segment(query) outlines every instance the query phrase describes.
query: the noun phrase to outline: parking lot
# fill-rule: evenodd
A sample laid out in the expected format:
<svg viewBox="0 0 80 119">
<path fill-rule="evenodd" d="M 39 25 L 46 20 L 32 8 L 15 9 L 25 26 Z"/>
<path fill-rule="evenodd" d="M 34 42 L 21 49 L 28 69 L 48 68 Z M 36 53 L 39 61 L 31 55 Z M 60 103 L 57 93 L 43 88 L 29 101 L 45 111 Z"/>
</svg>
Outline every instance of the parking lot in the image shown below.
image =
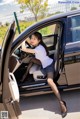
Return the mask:
<svg viewBox="0 0 80 119">
<path fill-rule="evenodd" d="M 31 97 L 21 96 L 21 100 L 20 103 L 22 112 L 22 116 L 21 114 L 20 119 L 62 119 L 61 115 L 60 114 L 60 108 L 56 98 L 54 95 L 55 94 L 47 94 L 45 95 L 33 96 Z M 67 103 L 68 113 L 66 117 L 64 118 L 67 119 L 80 119 L 80 89 L 76 90 L 69 91 L 63 92 L 61 92 L 61 94 L 63 98 L 66 102 Z"/>
</svg>

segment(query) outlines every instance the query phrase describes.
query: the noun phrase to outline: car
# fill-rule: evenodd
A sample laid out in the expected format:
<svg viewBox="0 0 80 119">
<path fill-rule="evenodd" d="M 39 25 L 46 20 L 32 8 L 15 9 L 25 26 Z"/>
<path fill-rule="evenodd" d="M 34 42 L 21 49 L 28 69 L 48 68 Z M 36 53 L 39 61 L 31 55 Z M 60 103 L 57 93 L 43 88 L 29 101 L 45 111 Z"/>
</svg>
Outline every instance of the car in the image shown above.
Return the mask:
<svg viewBox="0 0 80 119">
<path fill-rule="evenodd" d="M 1 53 L 1 77 L 0 86 L 1 90 L 0 93 L 0 97 L 1 101 L 0 104 L 2 103 L 5 109 L 9 110 L 10 116 L 12 115 L 12 114 L 9 109 L 9 105 L 7 103 L 11 104 L 11 108 L 15 114 L 15 116 L 17 112 L 17 117 L 20 113 L 19 102 L 19 91 L 21 96 L 22 95 L 26 94 L 26 96 L 38 95 L 43 94 L 50 93 L 52 92 L 46 80 L 46 75 L 43 75 L 40 71 L 35 71 L 34 75 L 28 72 L 28 75 L 25 82 L 21 82 L 22 77 L 25 75 L 27 68 L 29 64 L 27 61 L 28 58 L 34 58 L 34 55 L 28 53 L 24 53 L 21 49 L 21 45 L 24 40 L 26 43 L 26 47 L 30 48 L 34 48 L 30 45 L 30 37 L 34 32 L 38 31 L 42 34 L 43 40 L 49 52 L 49 57 L 53 58 L 54 60 L 54 81 L 58 87 L 59 90 L 63 91 L 80 88 L 80 32 L 80 10 L 76 10 L 70 12 L 58 14 L 38 22 L 27 28 L 14 40 L 13 39 L 14 34 L 15 34 L 13 26 L 14 26 L 14 22 L 11 24 L 8 31 L 2 46 Z M 13 108 L 12 103 L 16 106 L 13 107 L 18 107 L 18 112 L 14 110 L 17 108 Z M 12 86 L 12 81 L 14 82 L 14 86 Z M 6 91 L 8 92 L 6 95 Z M 18 96 L 16 96 L 16 92 L 17 94 Z M 14 89 L 15 86 L 15 91 Z"/>
</svg>

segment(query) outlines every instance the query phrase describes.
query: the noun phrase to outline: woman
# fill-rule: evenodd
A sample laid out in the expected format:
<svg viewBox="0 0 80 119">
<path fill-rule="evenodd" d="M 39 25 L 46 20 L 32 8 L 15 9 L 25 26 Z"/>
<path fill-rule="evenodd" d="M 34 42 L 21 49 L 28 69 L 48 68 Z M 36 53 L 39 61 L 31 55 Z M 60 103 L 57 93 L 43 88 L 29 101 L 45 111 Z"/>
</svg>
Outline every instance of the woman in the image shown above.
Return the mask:
<svg viewBox="0 0 80 119">
<path fill-rule="evenodd" d="M 31 37 L 31 45 L 35 47 L 34 49 L 30 49 L 25 47 L 25 44 L 22 48 L 22 51 L 35 54 L 35 58 L 39 60 L 40 60 L 40 61 L 42 65 L 42 72 L 45 72 L 47 76 L 47 81 L 52 90 L 56 96 L 59 102 L 61 110 L 61 114 L 63 118 L 67 115 L 67 109 L 66 104 L 62 99 L 58 89 L 55 83 L 54 82 L 53 78 L 54 78 L 53 74 L 54 68 L 54 63 L 53 59 L 52 59 L 48 56 L 48 52 L 46 47 L 42 40 L 42 36 L 39 32 L 35 32 Z"/>
</svg>

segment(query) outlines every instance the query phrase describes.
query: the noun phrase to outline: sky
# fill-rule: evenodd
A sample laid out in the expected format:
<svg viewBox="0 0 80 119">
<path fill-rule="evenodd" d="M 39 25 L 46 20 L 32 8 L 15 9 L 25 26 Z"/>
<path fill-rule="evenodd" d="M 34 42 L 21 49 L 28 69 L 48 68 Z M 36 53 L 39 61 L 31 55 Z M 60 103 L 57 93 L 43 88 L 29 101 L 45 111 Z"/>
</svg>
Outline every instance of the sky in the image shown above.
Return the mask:
<svg viewBox="0 0 80 119">
<path fill-rule="evenodd" d="M 0 5 L 7 4 L 7 3 L 14 2 L 14 0 L 0 0 Z"/>
</svg>

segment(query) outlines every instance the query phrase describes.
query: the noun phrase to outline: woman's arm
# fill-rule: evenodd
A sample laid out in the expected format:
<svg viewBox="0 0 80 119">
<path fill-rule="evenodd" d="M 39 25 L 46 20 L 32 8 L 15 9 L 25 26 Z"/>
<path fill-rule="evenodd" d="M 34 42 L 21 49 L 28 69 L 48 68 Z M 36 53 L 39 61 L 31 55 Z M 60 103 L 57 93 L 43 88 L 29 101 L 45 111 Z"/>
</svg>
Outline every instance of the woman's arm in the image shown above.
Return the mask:
<svg viewBox="0 0 80 119">
<path fill-rule="evenodd" d="M 25 52 L 34 54 L 35 52 L 35 50 L 34 49 L 26 48 L 26 46 L 23 46 L 21 50 Z"/>
</svg>

